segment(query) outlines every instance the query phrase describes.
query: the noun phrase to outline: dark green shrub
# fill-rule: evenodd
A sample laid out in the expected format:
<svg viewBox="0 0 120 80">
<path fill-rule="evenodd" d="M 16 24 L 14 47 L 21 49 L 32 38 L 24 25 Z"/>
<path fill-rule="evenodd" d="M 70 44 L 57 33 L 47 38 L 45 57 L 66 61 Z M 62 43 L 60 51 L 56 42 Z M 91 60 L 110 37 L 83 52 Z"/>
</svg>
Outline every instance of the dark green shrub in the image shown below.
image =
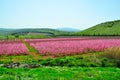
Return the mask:
<svg viewBox="0 0 120 80">
<path fill-rule="evenodd" d="M 113 59 L 103 58 L 101 59 L 102 67 L 116 67 L 116 61 Z"/>
<path fill-rule="evenodd" d="M 116 61 L 117 65 L 117 67 L 119 67 L 120 69 L 120 59 Z"/>
</svg>

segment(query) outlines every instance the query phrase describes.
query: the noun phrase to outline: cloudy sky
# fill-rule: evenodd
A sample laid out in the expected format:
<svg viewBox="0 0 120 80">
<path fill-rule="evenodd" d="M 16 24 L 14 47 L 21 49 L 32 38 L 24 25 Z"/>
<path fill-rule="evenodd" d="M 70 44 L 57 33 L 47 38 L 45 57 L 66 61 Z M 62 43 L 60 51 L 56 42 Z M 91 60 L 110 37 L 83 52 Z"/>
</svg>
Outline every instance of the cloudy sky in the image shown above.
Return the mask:
<svg viewBox="0 0 120 80">
<path fill-rule="evenodd" d="M 103 22 L 120 19 L 120 0 L 0 0 L 0 28 L 58 28 L 67 27 L 76 28 L 82 30 L 88 28 L 97 24 Z"/>
</svg>

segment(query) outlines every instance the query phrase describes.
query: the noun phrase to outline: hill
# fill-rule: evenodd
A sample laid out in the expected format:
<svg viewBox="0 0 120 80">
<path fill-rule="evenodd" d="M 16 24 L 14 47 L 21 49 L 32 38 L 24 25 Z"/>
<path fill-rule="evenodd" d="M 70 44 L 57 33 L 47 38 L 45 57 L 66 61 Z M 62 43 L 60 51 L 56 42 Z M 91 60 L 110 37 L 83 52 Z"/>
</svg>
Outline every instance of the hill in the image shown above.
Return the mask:
<svg viewBox="0 0 120 80">
<path fill-rule="evenodd" d="M 13 31 L 15 29 L 8 29 L 0 28 L 0 35 L 7 35 L 8 33 Z"/>
<path fill-rule="evenodd" d="M 57 30 L 55 29 L 44 28 L 40 28 L 30 29 L 32 28 L 26 29 L 7 29 L 1 28 L 0 31 L 0 38 L 4 38 L 2 39 L 9 38 L 9 39 L 16 38 L 42 38 L 53 37 L 57 36 L 70 35 L 72 34 L 72 32 L 64 31 Z"/>
<path fill-rule="evenodd" d="M 103 23 L 97 25 L 82 31 L 75 33 L 76 35 L 89 36 L 119 36 L 120 34 L 120 20 L 116 20 L 114 21 L 110 21 Z"/>
</svg>

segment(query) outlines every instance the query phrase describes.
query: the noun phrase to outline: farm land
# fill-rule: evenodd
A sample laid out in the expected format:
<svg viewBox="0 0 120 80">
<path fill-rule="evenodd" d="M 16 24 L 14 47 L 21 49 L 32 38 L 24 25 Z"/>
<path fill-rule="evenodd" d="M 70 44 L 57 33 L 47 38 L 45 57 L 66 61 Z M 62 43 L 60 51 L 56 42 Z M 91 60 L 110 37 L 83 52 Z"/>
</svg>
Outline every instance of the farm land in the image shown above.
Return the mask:
<svg viewBox="0 0 120 80">
<path fill-rule="evenodd" d="M 98 38 L 83 37 L 79 38 L 57 38 L 37 39 L 31 39 L 11 40 L 1 40 L 0 43 L 0 80 L 50 80 L 105 80 L 119 80 L 120 78 L 120 51 L 120 39 L 118 38 Z"/>
<path fill-rule="evenodd" d="M 0 80 L 120 80 L 120 0 L 0 0 Z"/>
</svg>

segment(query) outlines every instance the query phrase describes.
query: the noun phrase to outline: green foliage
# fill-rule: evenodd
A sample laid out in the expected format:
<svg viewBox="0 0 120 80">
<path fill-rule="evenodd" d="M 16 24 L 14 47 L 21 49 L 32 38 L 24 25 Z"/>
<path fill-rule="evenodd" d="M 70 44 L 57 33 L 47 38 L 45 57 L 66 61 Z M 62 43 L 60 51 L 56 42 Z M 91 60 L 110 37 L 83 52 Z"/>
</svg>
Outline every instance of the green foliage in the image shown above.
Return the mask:
<svg viewBox="0 0 120 80">
<path fill-rule="evenodd" d="M 116 61 L 113 59 L 109 59 L 104 57 L 102 58 L 101 59 L 102 67 L 117 67 Z"/>
<path fill-rule="evenodd" d="M 116 67 L 116 65 L 115 60 L 111 59 L 112 60 L 107 59 L 107 60 L 103 58 L 97 57 L 99 56 L 92 54 L 94 55 L 84 55 L 70 56 L 63 57 L 59 58 L 51 59 L 44 60 L 40 60 L 39 63 L 45 66 L 61 66 L 74 67 L 72 66 L 77 67 Z"/>
<path fill-rule="evenodd" d="M 120 69 L 118 68 L 103 68 L 97 67 L 99 68 L 83 67 L 76 67 L 78 68 L 74 67 L 41 67 L 33 69 L 22 68 L 10 69 L 0 67 L 0 80 L 119 80 L 120 78 Z M 114 73 L 114 77 L 113 75 Z"/>
<path fill-rule="evenodd" d="M 51 58 L 43 59 L 45 58 L 41 56 L 37 56 L 37 60 L 33 58 L 35 57 L 31 55 L 17 56 L 8 56 L 4 57 L 4 56 L 0 58 L 1 62 L 0 61 L 1 65 L 3 63 L 7 63 L 15 61 L 19 61 L 26 64 L 26 63 L 28 64 L 32 63 L 30 64 L 40 64 L 44 66 L 59 66 L 64 67 L 62 66 L 73 67 L 119 67 L 120 63 L 119 65 L 119 60 L 111 59 L 107 58 L 103 56 L 100 55 L 103 53 L 91 53 L 87 54 L 79 55 L 71 56 L 67 56 L 55 58 Z M 31 52 L 35 52 L 35 50 L 31 50 Z"/>
</svg>

